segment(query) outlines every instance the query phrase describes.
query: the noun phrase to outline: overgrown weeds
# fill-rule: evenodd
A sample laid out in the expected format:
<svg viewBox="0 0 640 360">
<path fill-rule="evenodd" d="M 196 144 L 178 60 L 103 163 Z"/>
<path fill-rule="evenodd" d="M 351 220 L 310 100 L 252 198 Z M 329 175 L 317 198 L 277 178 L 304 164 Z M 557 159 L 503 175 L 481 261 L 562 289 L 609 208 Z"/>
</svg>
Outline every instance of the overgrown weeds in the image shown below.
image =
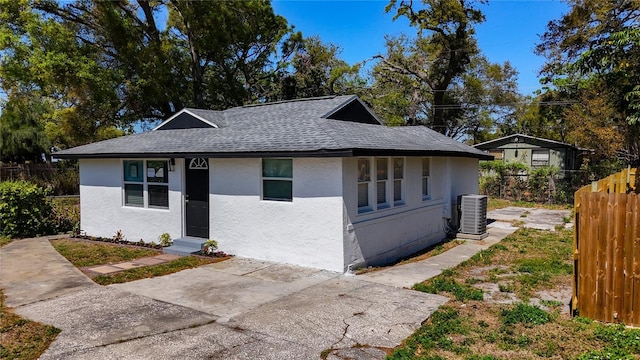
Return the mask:
<svg viewBox="0 0 640 360">
<path fill-rule="evenodd" d="M 4 293 L 0 289 L 0 359 L 5 359 L 26 360 L 37 359 L 49 346 L 55 339 L 60 330 L 52 326 L 43 324 L 25 319 L 15 314 L 11 308 L 4 305 Z"/>
<path fill-rule="evenodd" d="M 571 295 L 572 230 L 563 230 L 556 233 L 530 229 L 520 229 L 500 243 L 480 252 L 457 267 L 427 281 L 415 285 L 413 289 L 441 294 L 455 298 L 449 304 L 440 308 L 410 337 L 390 355 L 388 359 L 432 359 L 474 360 L 517 359 L 640 359 L 640 330 L 627 329 L 622 325 L 605 325 L 582 318 L 571 319 L 568 314 L 568 299 Z M 562 293 L 564 288 L 563 302 L 544 295 L 555 291 Z M 467 296 L 475 291 L 480 291 L 481 296 Z M 535 298 L 540 306 L 530 303 Z"/>
</svg>

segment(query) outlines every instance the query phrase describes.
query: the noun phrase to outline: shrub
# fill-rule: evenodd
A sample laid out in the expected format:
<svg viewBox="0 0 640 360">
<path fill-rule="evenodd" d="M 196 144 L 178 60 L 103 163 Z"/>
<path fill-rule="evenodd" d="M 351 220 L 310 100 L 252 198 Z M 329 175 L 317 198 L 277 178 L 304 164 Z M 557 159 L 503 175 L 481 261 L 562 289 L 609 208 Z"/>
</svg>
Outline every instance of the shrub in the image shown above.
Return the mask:
<svg viewBox="0 0 640 360">
<path fill-rule="evenodd" d="M 169 233 L 163 233 L 158 237 L 161 246 L 164 247 L 168 247 L 172 245 L 173 241 Z"/>
<path fill-rule="evenodd" d="M 522 303 L 518 303 L 513 309 L 503 309 L 501 314 L 503 323 L 506 325 L 512 325 L 520 323 L 528 327 L 535 325 L 545 324 L 551 321 L 551 317 L 548 313 L 536 306 Z"/>
<path fill-rule="evenodd" d="M 203 244 L 202 253 L 208 255 L 212 255 L 218 247 L 218 243 L 216 240 L 210 239 Z"/>
<path fill-rule="evenodd" d="M 49 216 L 53 210 L 51 203 L 46 198 L 46 191 L 34 184 L 23 181 L 16 181 L 14 182 L 6 182 L 0 183 L 0 216 L 1 234 L 13 237 L 25 237 L 37 235 L 45 233 L 49 225 Z"/>
<path fill-rule="evenodd" d="M 25 237 L 70 231 L 78 224 L 74 219 L 74 214 L 68 214 L 62 209 L 57 208 L 46 198 L 48 192 L 35 184 L 24 181 L 10 181 L 0 183 L 0 235 L 15 237 Z"/>
</svg>

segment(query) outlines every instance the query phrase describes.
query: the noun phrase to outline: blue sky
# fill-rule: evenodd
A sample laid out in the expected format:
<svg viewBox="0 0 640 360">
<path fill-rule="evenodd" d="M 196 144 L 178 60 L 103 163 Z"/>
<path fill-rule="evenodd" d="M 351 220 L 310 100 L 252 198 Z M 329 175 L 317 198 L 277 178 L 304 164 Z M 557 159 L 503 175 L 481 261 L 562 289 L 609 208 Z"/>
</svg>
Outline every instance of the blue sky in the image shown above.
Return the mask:
<svg viewBox="0 0 640 360">
<path fill-rule="evenodd" d="M 388 2 L 375 0 L 348 1 L 344 0 L 321 1 L 301 0 L 273 0 L 272 5 L 276 13 L 283 16 L 299 31 L 306 37 L 317 35 L 325 42 L 329 42 L 342 47 L 341 58 L 351 64 L 360 62 L 377 54 L 384 53 L 384 34 L 397 35 L 403 33 L 412 36 L 415 32 L 404 19 L 392 20 L 392 14 L 385 14 L 384 9 Z M 530 94 L 540 87 L 537 74 L 545 59 L 537 56 L 532 51 L 550 20 L 559 19 L 568 9 L 566 4 L 556 0 L 508 0 L 490 0 L 488 4 L 478 6 L 486 16 L 485 22 L 476 27 L 476 35 L 480 49 L 492 63 L 508 61 L 519 71 L 519 91 L 524 94 Z"/>
</svg>

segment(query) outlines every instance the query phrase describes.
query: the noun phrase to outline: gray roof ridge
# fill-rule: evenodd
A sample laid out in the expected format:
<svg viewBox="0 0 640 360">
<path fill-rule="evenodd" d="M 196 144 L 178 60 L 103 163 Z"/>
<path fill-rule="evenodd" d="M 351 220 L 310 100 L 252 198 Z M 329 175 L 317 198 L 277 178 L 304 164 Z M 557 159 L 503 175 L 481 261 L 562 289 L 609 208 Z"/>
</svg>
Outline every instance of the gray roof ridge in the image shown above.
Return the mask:
<svg viewBox="0 0 640 360">
<path fill-rule="evenodd" d="M 253 104 L 249 104 L 237 107 L 230 108 L 230 109 L 239 108 L 247 108 L 272 105 L 287 103 L 298 102 L 313 101 L 331 99 L 342 96 L 356 96 L 354 95 L 328 95 L 326 96 L 322 96 L 306 98 L 291 99 L 287 100 L 282 100 L 270 102 Z"/>
</svg>

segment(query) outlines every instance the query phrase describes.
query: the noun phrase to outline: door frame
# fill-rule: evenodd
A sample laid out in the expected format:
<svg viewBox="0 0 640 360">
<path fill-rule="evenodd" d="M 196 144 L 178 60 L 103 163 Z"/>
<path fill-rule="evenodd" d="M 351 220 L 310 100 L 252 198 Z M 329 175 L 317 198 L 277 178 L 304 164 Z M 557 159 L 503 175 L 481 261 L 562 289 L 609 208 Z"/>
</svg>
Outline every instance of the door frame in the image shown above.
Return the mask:
<svg viewBox="0 0 640 360">
<path fill-rule="evenodd" d="M 189 169 L 190 161 L 195 158 L 183 158 L 183 176 L 182 197 L 182 236 L 187 237 L 187 195 L 187 173 Z M 210 170 L 210 159 L 205 157 L 207 161 L 207 204 L 208 234 L 207 239 L 211 233 L 210 218 L 211 207 L 210 200 L 211 199 L 210 192 L 211 173 Z"/>
</svg>

